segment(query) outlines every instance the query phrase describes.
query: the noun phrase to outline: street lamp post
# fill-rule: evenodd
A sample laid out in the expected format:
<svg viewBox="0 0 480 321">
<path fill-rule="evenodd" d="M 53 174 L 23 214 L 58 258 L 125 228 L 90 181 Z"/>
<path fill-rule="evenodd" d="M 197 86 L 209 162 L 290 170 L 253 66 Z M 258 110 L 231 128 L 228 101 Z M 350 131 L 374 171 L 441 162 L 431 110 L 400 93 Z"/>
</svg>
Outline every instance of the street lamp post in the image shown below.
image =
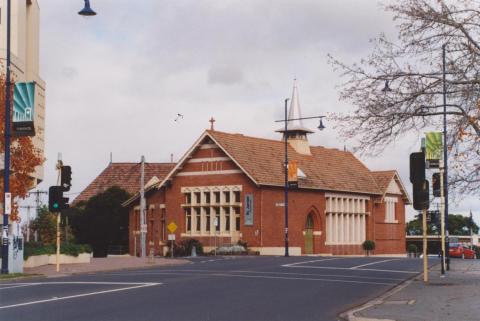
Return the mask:
<svg viewBox="0 0 480 321">
<path fill-rule="evenodd" d="M 10 63 L 10 40 L 11 32 L 10 34 L 11 22 L 11 0 L 7 0 L 6 5 L 6 11 L 7 19 L 6 26 L 7 30 L 6 41 L 6 62 L 5 95 L 5 130 L 4 135 L 5 141 L 4 164 L 4 197 L 2 243 L 2 259 L 1 274 L 8 274 L 8 246 L 9 240 L 8 236 L 9 228 L 9 214 L 6 209 L 10 207 L 7 205 L 7 193 L 9 193 L 10 149 L 10 138 L 11 134 L 10 132 L 11 122 L 10 118 L 11 102 Z M 10 201 L 9 197 L 8 201 Z"/>
<path fill-rule="evenodd" d="M 6 65 L 5 106 L 5 130 L 4 134 L 5 142 L 4 165 L 4 173 L 3 178 L 4 188 L 3 217 L 2 240 L 2 255 L 1 274 L 8 274 L 8 247 L 9 239 L 8 235 L 9 229 L 9 214 L 6 209 L 11 207 L 7 203 L 7 193 L 9 196 L 10 164 L 11 117 L 11 84 L 10 80 L 11 56 L 10 48 L 11 28 L 11 0 L 6 0 Z M 89 0 L 84 0 L 86 6 L 77 14 L 84 16 L 92 16 L 97 14 L 90 8 Z M 10 198 L 8 195 L 8 200 L 10 203 Z"/>
<path fill-rule="evenodd" d="M 285 227 L 284 232 L 285 248 L 285 252 L 284 256 L 289 258 L 289 244 L 288 221 L 288 193 L 289 189 L 288 182 L 288 122 L 290 121 L 310 119 L 320 119 L 320 123 L 318 127 L 319 131 L 325 129 L 322 120 L 325 116 L 318 116 L 289 119 L 287 114 L 289 98 L 285 98 L 285 108 L 284 119 L 275 121 L 276 122 L 284 122 L 285 127 L 284 138 L 285 157 L 284 162 L 284 217 Z"/>
<path fill-rule="evenodd" d="M 444 173 L 444 182 L 443 186 L 444 190 L 443 192 L 444 198 L 444 204 L 445 236 L 445 253 L 444 253 L 446 260 L 446 271 L 450 270 L 449 240 L 448 223 L 448 164 L 447 141 L 447 122 L 446 99 L 446 59 L 445 55 L 446 45 L 445 43 L 442 47 L 443 83 L 443 139 Z"/>
</svg>

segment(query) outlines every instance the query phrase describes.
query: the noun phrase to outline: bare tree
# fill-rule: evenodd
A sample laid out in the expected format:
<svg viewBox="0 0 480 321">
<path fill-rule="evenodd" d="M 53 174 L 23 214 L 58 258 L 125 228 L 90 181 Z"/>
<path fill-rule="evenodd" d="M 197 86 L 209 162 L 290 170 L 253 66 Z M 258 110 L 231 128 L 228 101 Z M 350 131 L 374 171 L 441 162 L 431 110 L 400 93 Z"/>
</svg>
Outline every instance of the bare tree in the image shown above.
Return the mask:
<svg viewBox="0 0 480 321">
<path fill-rule="evenodd" d="M 341 85 L 340 98 L 353 104 L 355 108 L 351 114 L 336 114 L 335 117 L 341 122 L 342 134 L 346 137 L 358 137 L 360 142 L 357 147 L 358 151 L 375 156 L 396 139 L 408 133 L 429 130 L 441 130 L 443 118 L 442 46 L 446 47 L 446 78 L 448 131 L 447 135 L 450 167 L 450 181 L 457 192 L 468 194 L 479 194 L 480 190 L 480 12 L 480 1 L 468 0 L 445 1 L 441 0 L 399 0 L 384 6 L 385 10 L 392 13 L 398 28 L 398 40 L 392 42 L 383 34 L 373 40 L 375 47 L 371 54 L 357 64 L 348 65 L 330 56 L 330 63 L 341 72 L 345 82 Z"/>
</svg>

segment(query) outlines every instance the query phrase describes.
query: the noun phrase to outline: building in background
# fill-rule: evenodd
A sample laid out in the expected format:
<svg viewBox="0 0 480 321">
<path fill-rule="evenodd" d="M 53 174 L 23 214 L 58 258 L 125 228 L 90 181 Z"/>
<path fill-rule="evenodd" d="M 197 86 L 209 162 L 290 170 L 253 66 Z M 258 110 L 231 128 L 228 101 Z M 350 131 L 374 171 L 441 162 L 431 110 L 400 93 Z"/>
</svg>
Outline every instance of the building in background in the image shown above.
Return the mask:
<svg viewBox="0 0 480 321">
<path fill-rule="evenodd" d="M 135 194 L 140 190 L 141 164 L 139 163 L 114 163 L 112 162 L 76 197 L 72 203 L 73 206 L 82 202 L 87 202 L 91 197 L 104 192 L 109 188 L 115 186 L 122 188 L 131 195 Z M 171 163 L 145 163 L 145 180 L 147 187 L 157 184 L 172 170 L 175 164 Z"/>
<path fill-rule="evenodd" d="M 45 137 L 45 81 L 40 77 L 39 62 L 39 44 L 40 10 L 37 0 L 16 0 L 11 2 L 11 70 L 12 76 L 15 82 L 35 82 L 34 112 L 35 136 L 32 137 L 33 144 L 43 158 L 44 157 Z M 4 75 L 6 62 L 6 38 L 7 32 L 6 23 L 7 19 L 6 4 L 6 0 L 0 0 L 0 70 Z M 43 169 L 43 165 L 37 167 L 35 173 L 32 173 L 32 188 L 39 184 L 43 180 L 44 174 Z M 3 168 L 4 156 L 0 156 L 1 162 Z"/>
</svg>

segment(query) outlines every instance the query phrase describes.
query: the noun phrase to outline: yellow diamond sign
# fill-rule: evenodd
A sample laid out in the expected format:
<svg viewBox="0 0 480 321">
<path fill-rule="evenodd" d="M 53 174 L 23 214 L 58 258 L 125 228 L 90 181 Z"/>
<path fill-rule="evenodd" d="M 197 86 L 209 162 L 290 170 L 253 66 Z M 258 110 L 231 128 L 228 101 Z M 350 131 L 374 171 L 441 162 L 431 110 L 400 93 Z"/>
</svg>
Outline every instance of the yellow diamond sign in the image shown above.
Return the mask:
<svg viewBox="0 0 480 321">
<path fill-rule="evenodd" d="M 167 225 L 168 230 L 172 233 L 174 233 L 177 229 L 178 227 L 173 221 Z"/>
</svg>

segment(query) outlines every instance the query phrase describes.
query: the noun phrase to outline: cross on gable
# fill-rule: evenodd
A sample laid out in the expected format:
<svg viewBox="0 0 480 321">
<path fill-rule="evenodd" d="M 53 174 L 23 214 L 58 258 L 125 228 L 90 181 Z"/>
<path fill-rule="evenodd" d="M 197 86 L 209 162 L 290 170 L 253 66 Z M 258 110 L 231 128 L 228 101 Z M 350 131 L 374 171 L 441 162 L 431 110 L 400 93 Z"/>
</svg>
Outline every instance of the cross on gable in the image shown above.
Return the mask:
<svg viewBox="0 0 480 321">
<path fill-rule="evenodd" d="M 214 129 L 214 122 L 216 121 L 212 116 L 211 119 L 209 121 L 211 124 L 211 128 L 209 129 L 213 131 Z"/>
</svg>

